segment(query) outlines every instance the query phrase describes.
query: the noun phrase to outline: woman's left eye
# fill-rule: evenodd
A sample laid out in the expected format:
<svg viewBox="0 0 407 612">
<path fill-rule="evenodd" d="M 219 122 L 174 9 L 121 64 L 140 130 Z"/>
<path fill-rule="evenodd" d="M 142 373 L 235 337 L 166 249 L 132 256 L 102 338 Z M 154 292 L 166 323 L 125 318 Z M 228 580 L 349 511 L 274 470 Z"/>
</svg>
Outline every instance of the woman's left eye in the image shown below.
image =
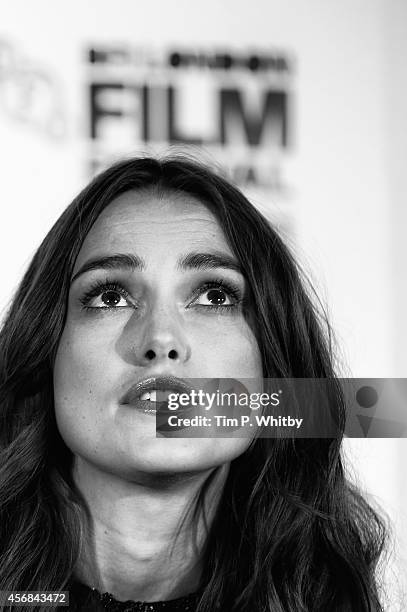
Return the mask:
<svg viewBox="0 0 407 612">
<path fill-rule="evenodd" d="M 199 295 L 189 304 L 192 306 L 202 306 L 211 308 L 224 308 L 236 306 L 239 300 L 236 290 L 227 288 L 222 286 L 201 287 Z"/>
</svg>

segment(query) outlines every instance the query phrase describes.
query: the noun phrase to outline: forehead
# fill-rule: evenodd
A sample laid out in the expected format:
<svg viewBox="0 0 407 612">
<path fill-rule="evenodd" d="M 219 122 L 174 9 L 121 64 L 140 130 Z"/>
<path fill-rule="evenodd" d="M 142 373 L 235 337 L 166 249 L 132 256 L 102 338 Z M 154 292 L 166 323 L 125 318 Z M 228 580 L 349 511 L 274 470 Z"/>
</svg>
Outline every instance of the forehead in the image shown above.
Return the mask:
<svg viewBox="0 0 407 612">
<path fill-rule="evenodd" d="M 97 219 L 85 239 L 77 259 L 75 269 L 89 257 L 97 255 L 121 252 L 131 252 L 139 254 L 147 259 L 154 257 L 176 258 L 177 254 L 190 250 L 210 246 L 227 254 L 233 255 L 217 219 L 205 204 L 196 198 L 182 193 L 171 193 L 160 195 L 149 192 L 133 191 L 124 193 L 110 203 Z"/>
</svg>

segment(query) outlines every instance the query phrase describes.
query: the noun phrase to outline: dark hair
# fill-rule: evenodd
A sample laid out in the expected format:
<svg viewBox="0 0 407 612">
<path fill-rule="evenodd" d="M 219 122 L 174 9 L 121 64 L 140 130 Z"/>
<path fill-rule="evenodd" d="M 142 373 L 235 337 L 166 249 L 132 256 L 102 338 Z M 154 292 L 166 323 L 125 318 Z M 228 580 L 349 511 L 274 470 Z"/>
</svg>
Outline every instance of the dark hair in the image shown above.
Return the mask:
<svg viewBox="0 0 407 612">
<path fill-rule="evenodd" d="M 120 194 L 134 189 L 189 193 L 210 207 L 241 265 L 253 296 L 254 317 L 265 377 L 335 378 L 329 329 L 311 298 L 296 262 L 275 230 L 236 188 L 220 175 L 198 163 L 179 157 L 159 159 L 139 158 L 124 160 L 101 173 L 84 189 L 59 218 L 38 249 L 13 300 L 0 335 L 0 590 L 63 590 L 69 580 L 78 557 L 82 536 L 83 503 L 70 474 L 72 456 L 57 431 L 53 406 L 52 368 L 54 356 L 64 325 L 70 277 L 83 240 L 101 211 Z M 341 436 L 323 439 L 257 439 L 242 456 L 233 461 L 207 543 L 203 579 L 204 589 L 198 612 L 212 612 L 219 605 L 222 610 L 245 612 L 349 612 L 382 611 L 375 574 L 387 533 L 381 519 L 345 478 L 340 452 Z M 343 410 L 338 396 L 337 411 Z"/>
</svg>

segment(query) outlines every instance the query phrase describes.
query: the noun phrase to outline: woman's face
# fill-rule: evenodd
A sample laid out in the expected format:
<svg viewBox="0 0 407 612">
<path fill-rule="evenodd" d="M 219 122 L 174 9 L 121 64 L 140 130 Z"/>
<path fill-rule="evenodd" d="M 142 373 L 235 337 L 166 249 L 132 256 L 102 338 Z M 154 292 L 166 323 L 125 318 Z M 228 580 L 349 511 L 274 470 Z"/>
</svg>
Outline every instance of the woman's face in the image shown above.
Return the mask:
<svg viewBox="0 0 407 612">
<path fill-rule="evenodd" d="M 199 200 L 184 194 L 168 194 L 161 197 L 147 192 L 129 191 L 114 200 L 101 214 L 86 237 L 76 261 L 70 290 L 66 324 L 59 344 L 54 367 L 54 386 L 56 419 L 61 435 L 74 454 L 104 470 L 130 478 L 140 472 L 181 472 L 208 469 L 228 462 L 242 453 L 250 442 L 247 438 L 178 438 L 156 437 L 155 416 L 122 401 L 126 393 L 134 384 L 152 377 L 171 376 L 183 379 L 200 378 L 258 378 L 263 375 L 258 345 L 253 332 L 244 316 L 241 301 L 246 292 L 245 279 L 236 268 L 238 263 L 212 213 Z"/>
</svg>

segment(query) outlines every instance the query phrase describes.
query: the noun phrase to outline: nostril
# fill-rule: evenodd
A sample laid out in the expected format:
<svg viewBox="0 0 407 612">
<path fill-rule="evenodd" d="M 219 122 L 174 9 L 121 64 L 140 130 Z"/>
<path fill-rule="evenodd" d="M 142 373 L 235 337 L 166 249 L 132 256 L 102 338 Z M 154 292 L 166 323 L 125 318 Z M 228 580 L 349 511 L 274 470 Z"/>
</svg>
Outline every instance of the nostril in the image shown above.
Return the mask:
<svg viewBox="0 0 407 612">
<path fill-rule="evenodd" d="M 152 350 L 148 350 L 145 355 L 147 359 L 152 360 L 155 358 L 155 352 Z"/>
<path fill-rule="evenodd" d="M 171 359 L 176 359 L 178 356 L 178 354 L 176 350 L 170 350 L 168 354 L 168 357 Z"/>
</svg>

